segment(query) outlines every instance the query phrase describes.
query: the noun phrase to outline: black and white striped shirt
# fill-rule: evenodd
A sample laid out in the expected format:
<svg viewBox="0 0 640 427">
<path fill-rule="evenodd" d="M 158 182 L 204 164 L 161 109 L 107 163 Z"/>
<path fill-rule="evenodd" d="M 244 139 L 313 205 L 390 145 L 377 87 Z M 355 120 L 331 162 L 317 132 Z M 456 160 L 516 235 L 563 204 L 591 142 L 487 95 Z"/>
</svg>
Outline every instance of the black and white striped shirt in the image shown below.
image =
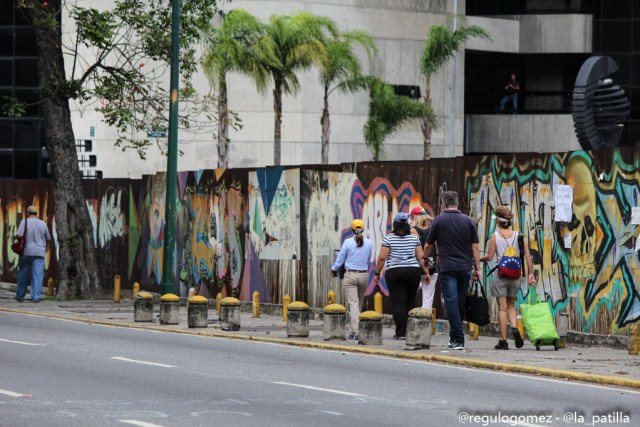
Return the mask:
<svg viewBox="0 0 640 427">
<path fill-rule="evenodd" d="M 386 261 L 386 270 L 399 267 L 420 267 L 420 264 L 416 256 L 416 247 L 420 245 L 420 239 L 414 234 L 408 234 L 404 236 L 399 236 L 392 233 L 385 236 L 381 244 L 381 246 L 390 248 L 389 254 Z"/>
</svg>

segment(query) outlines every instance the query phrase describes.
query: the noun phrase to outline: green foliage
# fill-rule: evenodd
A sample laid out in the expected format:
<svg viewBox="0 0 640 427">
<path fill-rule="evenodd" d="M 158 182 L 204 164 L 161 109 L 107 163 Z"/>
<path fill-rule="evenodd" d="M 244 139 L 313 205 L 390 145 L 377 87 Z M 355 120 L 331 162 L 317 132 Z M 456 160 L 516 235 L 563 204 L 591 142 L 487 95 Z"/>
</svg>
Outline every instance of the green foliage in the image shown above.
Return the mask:
<svg viewBox="0 0 640 427">
<path fill-rule="evenodd" d="M 362 74 L 362 67 L 359 59 L 355 51 L 356 44 L 363 48 L 369 59 L 378 51 L 372 36 L 363 31 L 351 31 L 349 32 L 341 32 L 323 40 L 328 55 L 327 60 L 319 69 L 320 75 L 320 79 L 328 95 L 334 90 L 348 93 L 367 88 L 369 83 L 368 78 Z"/>
<path fill-rule="evenodd" d="M 416 101 L 410 98 L 396 95 L 392 86 L 386 82 L 376 81 L 372 84 L 370 92 L 369 115 L 364 127 L 364 135 L 365 143 L 372 153 L 374 162 L 380 160 L 384 150 L 384 141 L 386 137 L 398 130 L 412 118 L 422 118 L 432 116 L 431 110 L 429 106 L 419 101 Z"/>
<path fill-rule="evenodd" d="M 274 49 L 275 60 L 265 64 L 276 84 L 280 84 L 284 93 L 289 94 L 296 94 L 300 87 L 296 72 L 316 65 L 319 69 L 328 68 L 328 53 L 323 41 L 329 35 L 335 36 L 339 34 L 336 25 L 331 19 L 306 12 L 302 12 L 292 15 L 272 15 L 266 28 L 266 33 L 270 40 Z"/>
<path fill-rule="evenodd" d="M 171 0 L 113 0 L 108 7 L 83 7 L 83 2 L 61 0 L 62 7 L 68 10 L 73 19 L 65 23 L 67 31 L 78 36 L 74 45 L 61 45 L 61 55 L 74 58 L 67 78 L 59 81 L 44 81 L 42 95 L 77 101 L 81 104 L 89 104 L 104 115 L 104 121 L 118 130 L 117 147 L 135 149 L 142 158 L 150 142 L 135 135 L 157 127 L 157 123 L 164 123 L 163 127 L 168 127 L 169 91 L 168 79 L 171 53 Z M 183 127 L 196 128 L 211 127 L 211 121 L 196 119 L 211 108 L 210 99 L 199 97 L 190 81 L 197 68 L 196 51 L 201 35 L 208 30 L 218 10 L 216 0 L 181 0 L 180 45 L 180 75 L 181 79 L 179 124 Z M 33 0 L 21 0 L 21 7 L 39 9 L 34 25 L 48 25 L 56 20 L 57 7 L 47 6 Z"/>
<path fill-rule="evenodd" d="M 489 33 L 481 27 L 475 25 L 467 26 L 463 26 L 452 32 L 442 25 L 434 25 L 429 27 L 426 42 L 420 60 L 420 69 L 423 75 L 428 79 L 459 50 L 464 43 L 472 38 L 477 38 L 490 39 Z"/>
</svg>

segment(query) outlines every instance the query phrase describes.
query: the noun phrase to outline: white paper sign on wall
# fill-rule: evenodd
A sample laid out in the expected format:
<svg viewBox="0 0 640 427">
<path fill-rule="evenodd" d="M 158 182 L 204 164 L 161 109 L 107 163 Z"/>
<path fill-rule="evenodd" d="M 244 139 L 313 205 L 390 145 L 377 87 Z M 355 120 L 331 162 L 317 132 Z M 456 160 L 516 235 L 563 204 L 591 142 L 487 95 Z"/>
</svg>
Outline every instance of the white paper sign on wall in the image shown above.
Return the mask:
<svg viewBox="0 0 640 427">
<path fill-rule="evenodd" d="M 555 214 L 554 221 L 559 222 L 571 222 L 572 218 L 573 190 L 571 186 L 567 185 L 554 185 Z"/>
<path fill-rule="evenodd" d="M 640 225 L 640 207 L 632 207 L 631 224 L 636 225 Z"/>
</svg>

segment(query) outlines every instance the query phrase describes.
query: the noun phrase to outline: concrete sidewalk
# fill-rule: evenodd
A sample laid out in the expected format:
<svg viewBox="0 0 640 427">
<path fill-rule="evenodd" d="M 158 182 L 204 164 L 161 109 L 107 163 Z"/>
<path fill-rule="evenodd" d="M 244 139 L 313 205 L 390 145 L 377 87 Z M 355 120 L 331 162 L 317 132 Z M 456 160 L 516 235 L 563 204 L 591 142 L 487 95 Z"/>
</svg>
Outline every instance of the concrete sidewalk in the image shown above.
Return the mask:
<svg viewBox="0 0 640 427">
<path fill-rule="evenodd" d="M 516 350 L 511 339 L 509 351 L 500 351 L 493 349 L 498 338 L 481 336 L 476 341 L 467 339 L 464 351 L 452 351 L 447 348 L 448 334 L 442 330 L 443 323 L 439 323 L 439 331 L 432 337 L 430 350 L 406 350 L 404 341 L 393 340 L 394 329 L 388 326 L 383 328 L 383 344 L 379 346 L 363 346 L 354 341 L 324 341 L 322 337 L 322 320 L 310 319 L 310 338 L 286 338 L 286 324 L 280 316 L 263 313 L 260 318 L 251 318 L 250 305 L 245 305 L 241 318 L 241 331 L 227 332 L 221 330 L 215 308 L 210 308 L 208 314 L 209 324 L 207 328 L 188 328 L 187 323 L 187 310 L 185 306 L 180 307 L 180 321 L 178 325 L 162 325 L 158 323 L 159 304 L 154 305 L 154 322 L 133 322 L 133 302 L 129 299 L 123 299 L 117 304 L 110 300 L 59 301 L 43 299 L 40 303 L 35 304 L 26 299 L 24 303 L 15 302 L 15 285 L 0 284 L 0 311 L 29 314 L 123 327 L 150 329 L 174 333 L 183 333 L 270 342 L 338 351 L 347 351 L 367 354 L 453 364 L 518 373 L 522 373 L 629 387 L 640 389 L 640 356 L 629 355 L 627 350 L 605 347 L 568 344 L 567 348 L 554 351 L 553 347 L 544 347 L 539 351 L 527 340 L 523 348 Z"/>
</svg>

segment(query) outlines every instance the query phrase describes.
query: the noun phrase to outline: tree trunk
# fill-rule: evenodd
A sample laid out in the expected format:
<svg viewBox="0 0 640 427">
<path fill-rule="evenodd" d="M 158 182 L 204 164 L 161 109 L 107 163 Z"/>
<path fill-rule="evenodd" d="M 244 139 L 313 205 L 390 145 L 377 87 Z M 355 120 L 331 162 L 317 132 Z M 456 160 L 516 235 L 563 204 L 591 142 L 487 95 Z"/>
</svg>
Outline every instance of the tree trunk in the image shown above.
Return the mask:
<svg viewBox="0 0 640 427">
<path fill-rule="evenodd" d="M 224 75 L 219 77 L 218 111 L 218 142 L 217 146 L 218 152 L 218 168 L 228 168 L 228 159 L 229 139 L 228 135 L 229 117 L 226 79 Z"/>
<path fill-rule="evenodd" d="M 431 156 L 431 142 L 432 128 L 431 124 L 426 116 L 422 121 L 421 125 L 423 136 L 424 149 L 423 160 L 430 160 Z M 425 87 L 424 102 L 427 106 L 431 107 L 430 88 L 430 83 L 429 78 L 427 78 Z"/>
<path fill-rule="evenodd" d="M 329 158 L 330 131 L 330 118 L 328 100 L 328 86 L 325 85 L 324 92 L 324 106 L 321 119 L 322 133 L 321 139 L 322 143 L 321 150 L 321 164 L 328 164 Z"/>
<path fill-rule="evenodd" d="M 275 114 L 274 121 L 274 165 L 278 166 L 281 165 L 281 135 L 282 113 L 282 82 L 276 78 L 273 92 L 274 96 L 274 110 Z"/>
<path fill-rule="evenodd" d="M 59 1 L 51 2 L 48 7 L 36 0 L 27 0 L 27 9 L 31 22 L 35 22 L 34 29 L 37 48 L 43 119 L 42 131 L 44 142 L 51 160 L 54 189 L 54 209 L 58 254 L 58 297 L 66 298 L 98 296 L 102 290 L 94 246 L 92 225 L 84 196 L 78 163 L 69 105 L 69 94 L 66 90 L 63 59 L 59 26 L 45 25 L 42 21 L 55 22 L 54 12 L 59 9 Z"/>
</svg>

